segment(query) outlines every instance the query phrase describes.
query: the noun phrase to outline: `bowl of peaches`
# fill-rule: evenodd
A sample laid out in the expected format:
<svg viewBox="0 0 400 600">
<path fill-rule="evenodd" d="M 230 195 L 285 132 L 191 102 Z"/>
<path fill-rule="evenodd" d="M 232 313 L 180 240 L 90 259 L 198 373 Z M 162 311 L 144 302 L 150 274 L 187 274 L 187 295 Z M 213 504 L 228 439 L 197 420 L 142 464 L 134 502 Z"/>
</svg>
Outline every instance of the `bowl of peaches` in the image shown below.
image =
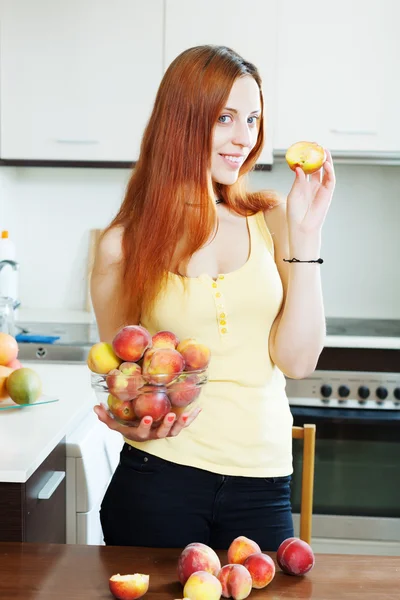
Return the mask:
<svg viewBox="0 0 400 600">
<path fill-rule="evenodd" d="M 91 346 L 86 363 L 91 371 L 91 385 L 94 390 L 98 403 L 103 406 L 111 417 L 121 424 L 131 426 L 138 426 L 142 418 L 150 416 L 152 420 L 152 427 L 158 427 L 167 413 L 174 412 L 179 415 L 200 396 L 202 388 L 208 381 L 208 367 L 211 355 L 208 347 L 193 338 L 187 338 L 180 341 L 175 334 L 169 331 L 159 331 L 153 336 L 141 325 L 127 325 L 117 333 L 111 343 L 99 342 Z"/>
</svg>

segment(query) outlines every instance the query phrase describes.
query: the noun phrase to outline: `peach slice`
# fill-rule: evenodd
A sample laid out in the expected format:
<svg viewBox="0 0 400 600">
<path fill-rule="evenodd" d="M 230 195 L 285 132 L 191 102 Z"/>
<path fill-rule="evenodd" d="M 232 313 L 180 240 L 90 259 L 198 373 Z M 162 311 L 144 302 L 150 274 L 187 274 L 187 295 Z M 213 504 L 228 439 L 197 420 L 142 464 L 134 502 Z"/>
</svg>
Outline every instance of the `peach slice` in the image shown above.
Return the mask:
<svg viewBox="0 0 400 600">
<path fill-rule="evenodd" d="M 142 597 L 148 590 L 149 584 L 149 575 L 137 573 L 125 575 L 116 574 L 110 577 L 109 582 L 109 587 L 112 594 L 119 600 L 135 600 Z"/>
<path fill-rule="evenodd" d="M 323 147 L 314 142 L 300 141 L 290 146 L 285 155 L 286 160 L 290 168 L 295 171 L 296 167 L 300 167 L 304 172 L 306 174 L 311 174 L 319 170 L 323 165 L 326 160 L 326 154 Z"/>
</svg>

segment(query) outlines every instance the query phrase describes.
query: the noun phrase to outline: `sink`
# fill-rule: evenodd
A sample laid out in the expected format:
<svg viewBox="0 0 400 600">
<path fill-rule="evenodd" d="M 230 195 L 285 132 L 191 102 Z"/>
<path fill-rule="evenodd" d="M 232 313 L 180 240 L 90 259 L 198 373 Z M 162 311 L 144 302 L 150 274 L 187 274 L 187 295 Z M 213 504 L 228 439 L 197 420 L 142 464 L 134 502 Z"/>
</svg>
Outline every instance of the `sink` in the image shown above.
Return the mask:
<svg viewBox="0 0 400 600">
<path fill-rule="evenodd" d="M 19 343 L 19 349 L 18 358 L 21 362 L 26 361 L 56 362 L 65 363 L 82 363 L 86 362 L 91 345 L 74 345 L 48 344 L 26 343 Z"/>
<path fill-rule="evenodd" d="M 45 336 L 54 336 L 58 338 L 55 342 L 50 344 L 35 342 L 18 342 L 19 352 L 18 357 L 21 362 L 26 361 L 32 361 L 68 363 L 82 363 L 86 362 L 89 351 L 92 345 L 100 340 L 96 324 L 58 323 L 17 322 L 17 331 L 25 334 Z"/>
</svg>

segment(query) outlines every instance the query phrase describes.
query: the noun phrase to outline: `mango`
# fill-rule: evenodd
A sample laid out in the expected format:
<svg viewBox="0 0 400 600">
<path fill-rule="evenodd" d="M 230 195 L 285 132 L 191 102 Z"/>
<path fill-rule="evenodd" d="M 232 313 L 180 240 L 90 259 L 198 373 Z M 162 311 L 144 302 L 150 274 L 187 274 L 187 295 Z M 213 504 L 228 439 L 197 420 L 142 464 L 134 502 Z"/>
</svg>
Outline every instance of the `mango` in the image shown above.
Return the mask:
<svg viewBox="0 0 400 600">
<path fill-rule="evenodd" d="M 38 374 L 32 369 L 24 367 L 19 369 L 18 369 L 11 372 L 6 381 L 6 388 L 9 395 L 14 402 L 20 405 L 23 404 L 28 404 L 36 402 L 42 393 L 42 383 Z"/>
</svg>

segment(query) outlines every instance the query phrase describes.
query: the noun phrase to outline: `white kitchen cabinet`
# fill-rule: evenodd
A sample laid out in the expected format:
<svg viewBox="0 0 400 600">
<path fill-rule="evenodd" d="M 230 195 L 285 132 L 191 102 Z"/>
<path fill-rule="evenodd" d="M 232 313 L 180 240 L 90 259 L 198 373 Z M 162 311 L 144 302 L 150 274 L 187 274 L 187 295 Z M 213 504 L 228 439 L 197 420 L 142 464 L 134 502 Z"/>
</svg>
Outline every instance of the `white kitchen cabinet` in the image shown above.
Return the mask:
<svg viewBox="0 0 400 600">
<path fill-rule="evenodd" d="M 1 130 L 1 159 L 77 161 L 132 161 L 138 158 L 141 136 L 150 113 L 162 74 L 163 30 L 163 0 L 113 0 L 70 0 L 66 2 L 56 2 L 49 0 L 2 0 L 0 4 Z"/>
<path fill-rule="evenodd" d="M 188 2 L 184 0 L 166 0 L 165 33 L 165 69 L 182 50 L 198 45 L 211 44 L 228 46 L 256 65 L 261 74 L 266 107 L 266 139 L 263 152 L 258 162 L 268 164 L 272 163 L 272 144 L 275 106 L 274 99 L 276 59 L 276 38 L 277 0 L 249 0 L 245 3 L 241 0 L 203 0 L 199 2 Z"/>
<path fill-rule="evenodd" d="M 281 0 L 279 4 L 278 37 L 277 90 L 274 130 L 274 148 L 281 151 L 300 139 L 314 140 L 337 152 L 377 154 L 384 152 L 400 153 L 400 121 L 398 108 L 400 103 L 400 81 L 399 74 L 400 38 L 398 34 L 398 25 L 400 21 L 400 5 L 397 0 L 336 0 L 327 6 L 316 0 L 308 0 L 306 5 L 294 0 Z"/>
</svg>

